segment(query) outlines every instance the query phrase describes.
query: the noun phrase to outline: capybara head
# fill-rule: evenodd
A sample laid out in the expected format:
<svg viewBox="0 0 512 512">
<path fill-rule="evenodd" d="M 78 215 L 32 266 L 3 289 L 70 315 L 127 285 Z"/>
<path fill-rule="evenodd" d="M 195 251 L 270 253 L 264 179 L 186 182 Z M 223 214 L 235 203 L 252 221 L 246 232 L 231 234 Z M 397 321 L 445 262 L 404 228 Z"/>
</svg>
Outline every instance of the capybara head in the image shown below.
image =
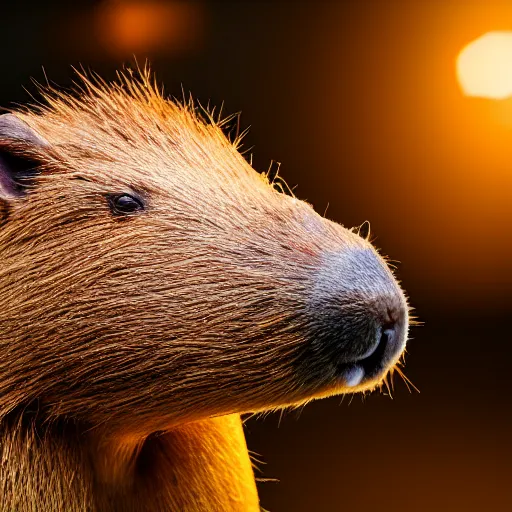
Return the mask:
<svg viewBox="0 0 512 512">
<path fill-rule="evenodd" d="M 219 414 L 252 411 L 299 403 L 314 397 L 374 388 L 397 362 L 405 346 L 409 315 L 404 295 L 385 262 L 367 240 L 316 213 L 309 204 L 279 192 L 247 163 L 210 115 L 199 115 L 194 107 L 165 99 L 146 72 L 139 78 L 124 77 L 115 85 L 86 79 L 78 94 L 46 93 L 47 106 L 0 115 L 0 201 L 3 220 L 0 229 L 0 308 L 2 357 L 0 361 L 0 412 L 4 414 L 34 402 L 50 417 L 67 417 L 98 424 L 110 422 L 150 431 L 188 420 Z"/>
</svg>

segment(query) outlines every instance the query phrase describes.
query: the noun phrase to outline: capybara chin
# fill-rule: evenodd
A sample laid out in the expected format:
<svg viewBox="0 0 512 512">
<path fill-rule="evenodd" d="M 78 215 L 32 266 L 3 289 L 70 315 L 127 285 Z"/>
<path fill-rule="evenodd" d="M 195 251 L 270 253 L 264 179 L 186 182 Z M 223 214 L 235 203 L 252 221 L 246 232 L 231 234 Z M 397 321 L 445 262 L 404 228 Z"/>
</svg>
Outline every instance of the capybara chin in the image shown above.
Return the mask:
<svg viewBox="0 0 512 512">
<path fill-rule="evenodd" d="M 396 364 L 407 341 L 408 315 L 405 297 L 385 262 L 366 239 L 318 215 L 309 204 L 278 192 L 263 175 L 256 173 L 222 132 L 221 123 L 189 104 L 179 104 L 164 98 L 146 70 L 139 76 L 123 75 L 115 85 L 85 78 L 79 91 L 69 95 L 46 90 L 44 106 L 0 115 L 0 267 L 0 430 L 0 511 L 254 511 L 260 508 L 239 414 L 302 403 L 312 398 L 375 388 Z"/>
</svg>

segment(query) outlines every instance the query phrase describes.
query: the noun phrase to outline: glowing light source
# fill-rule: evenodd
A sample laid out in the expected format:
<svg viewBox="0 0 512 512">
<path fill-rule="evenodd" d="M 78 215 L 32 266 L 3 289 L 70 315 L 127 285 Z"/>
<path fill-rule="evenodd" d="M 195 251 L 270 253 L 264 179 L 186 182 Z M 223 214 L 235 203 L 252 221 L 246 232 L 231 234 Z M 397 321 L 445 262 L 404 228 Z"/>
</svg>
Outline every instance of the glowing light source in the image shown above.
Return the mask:
<svg viewBox="0 0 512 512">
<path fill-rule="evenodd" d="M 158 52 L 180 53 L 196 45 L 202 29 L 202 15 L 199 2 L 191 0 L 187 2 L 176 0 L 167 1 L 161 0 L 104 0 L 97 10 L 97 20 L 99 32 L 99 38 L 105 49 L 110 53 L 122 57 Z"/>
<path fill-rule="evenodd" d="M 460 53 L 457 60 L 457 72 L 460 85 L 465 95 L 497 99 L 502 99 L 512 96 L 512 32 L 504 31 L 493 31 L 485 34 L 467 45 Z"/>
</svg>

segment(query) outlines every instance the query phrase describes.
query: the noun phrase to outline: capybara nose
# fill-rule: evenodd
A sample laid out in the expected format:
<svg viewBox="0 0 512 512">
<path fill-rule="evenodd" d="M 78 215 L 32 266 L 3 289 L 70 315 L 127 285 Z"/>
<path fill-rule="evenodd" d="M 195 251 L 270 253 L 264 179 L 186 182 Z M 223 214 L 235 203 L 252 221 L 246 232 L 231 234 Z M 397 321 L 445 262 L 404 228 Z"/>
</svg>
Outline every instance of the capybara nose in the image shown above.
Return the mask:
<svg viewBox="0 0 512 512">
<path fill-rule="evenodd" d="M 316 372 L 323 363 L 324 371 L 334 375 L 348 387 L 354 387 L 382 377 L 396 362 L 405 347 L 408 327 L 408 310 L 405 297 L 393 275 L 382 258 L 370 248 L 359 248 L 325 256 L 323 264 L 316 277 L 316 281 L 309 308 L 312 355 Z"/>
</svg>

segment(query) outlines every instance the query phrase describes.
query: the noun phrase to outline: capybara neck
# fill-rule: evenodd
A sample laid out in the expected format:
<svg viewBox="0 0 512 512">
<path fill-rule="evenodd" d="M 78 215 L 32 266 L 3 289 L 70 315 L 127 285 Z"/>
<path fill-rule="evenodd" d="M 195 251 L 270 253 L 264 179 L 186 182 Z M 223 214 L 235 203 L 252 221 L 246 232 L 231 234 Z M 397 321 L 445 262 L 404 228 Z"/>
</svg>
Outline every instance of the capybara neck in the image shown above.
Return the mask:
<svg viewBox="0 0 512 512">
<path fill-rule="evenodd" d="M 260 510 L 254 478 L 239 415 L 229 415 L 191 423 L 149 436 L 137 446 L 124 446 L 125 440 L 110 438 L 111 445 L 99 448 L 94 438 L 97 434 L 75 424 L 56 423 L 52 425 L 40 426 L 22 421 L 5 425 L 1 445 L 0 487 L 2 499 L 0 512 L 20 511 L 83 512 L 91 511 L 112 512 L 208 511 L 217 512 L 255 512 Z"/>
</svg>

